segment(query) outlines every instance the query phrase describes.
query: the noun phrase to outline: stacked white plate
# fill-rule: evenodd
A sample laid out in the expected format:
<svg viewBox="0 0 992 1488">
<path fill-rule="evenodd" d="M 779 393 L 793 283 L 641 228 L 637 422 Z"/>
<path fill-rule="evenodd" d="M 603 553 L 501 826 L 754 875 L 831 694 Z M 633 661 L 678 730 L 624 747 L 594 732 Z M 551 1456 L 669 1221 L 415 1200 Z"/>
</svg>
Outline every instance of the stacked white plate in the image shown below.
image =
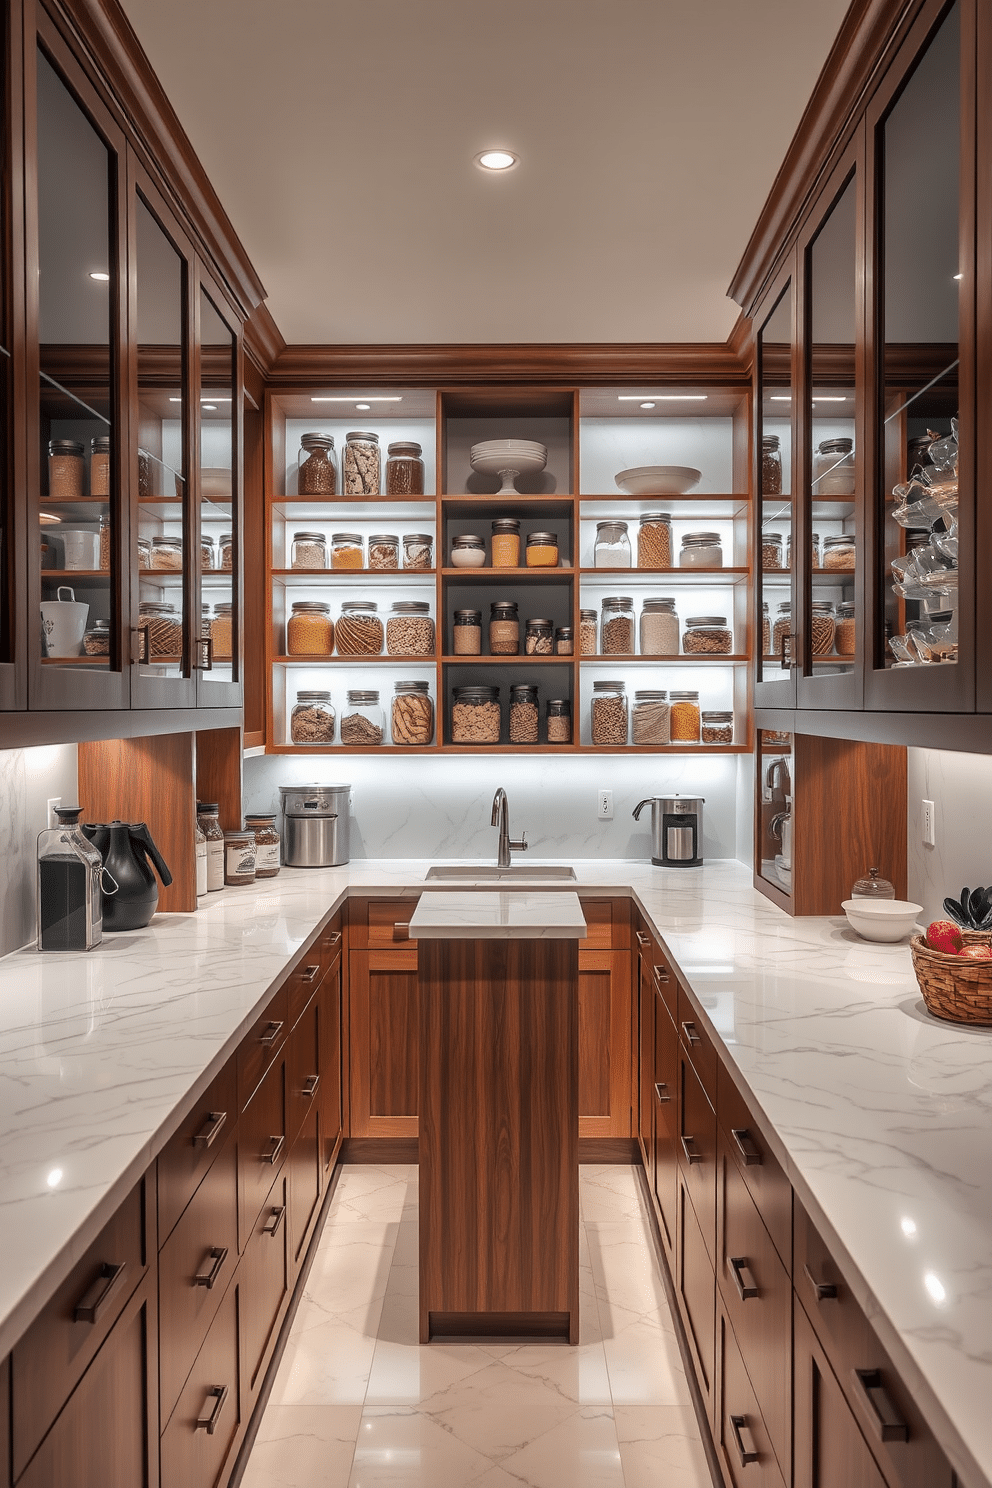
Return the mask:
<svg viewBox="0 0 992 1488">
<path fill-rule="evenodd" d="M 473 470 L 483 474 L 496 474 L 501 476 L 503 484 L 498 494 L 518 495 L 514 477 L 529 474 L 536 474 L 545 469 L 547 461 L 547 448 L 537 442 L 509 439 L 497 439 L 477 443 L 470 448 L 470 460 Z"/>
</svg>

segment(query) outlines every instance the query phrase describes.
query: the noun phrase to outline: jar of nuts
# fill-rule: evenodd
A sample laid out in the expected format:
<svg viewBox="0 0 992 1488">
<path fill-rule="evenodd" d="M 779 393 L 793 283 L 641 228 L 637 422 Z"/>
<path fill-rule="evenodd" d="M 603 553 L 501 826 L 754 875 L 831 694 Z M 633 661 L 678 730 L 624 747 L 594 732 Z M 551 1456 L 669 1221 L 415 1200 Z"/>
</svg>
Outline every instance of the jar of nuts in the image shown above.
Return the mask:
<svg viewBox="0 0 992 1488">
<path fill-rule="evenodd" d="M 512 518 L 499 518 L 492 521 L 492 537 L 491 541 L 492 563 L 493 568 L 512 568 L 520 566 L 520 520 Z"/>
<path fill-rule="evenodd" d="M 435 655 L 435 625 L 430 613 L 430 604 L 426 601 L 403 600 L 393 602 L 390 614 L 386 622 L 386 650 L 389 655 Z"/>
<path fill-rule="evenodd" d="M 670 743 L 670 707 L 665 690 L 641 690 L 635 691 L 633 707 L 631 711 L 632 741 L 634 745 L 664 745 Z"/>
<path fill-rule="evenodd" d="M 415 570 L 429 570 L 433 568 L 433 538 L 432 534 L 414 533 L 408 533 L 403 536 L 404 557 L 403 562 L 404 569 Z"/>
<path fill-rule="evenodd" d="M 214 616 L 210 623 L 211 655 L 214 660 L 232 661 L 233 655 L 234 602 L 217 602 L 214 608 Z"/>
<path fill-rule="evenodd" d="M 381 468 L 378 434 L 366 431 L 353 431 L 346 434 L 346 444 L 343 459 L 343 491 L 346 496 L 378 496 L 380 492 Z"/>
<path fill-rule="evenodd" d="M 698 743 L 700 739 L 700 716 L 698 691 L 688 690 L 672 690 L 670 694 L 671 707 L 670 718 L 670 734 L 672 742 Z"/>
<path fill-rule="evenodd" d="M 733 647 L 733 631 L 727 625 L 726 617 L 716 616 L 698 616 L 686 618 L 682 644 L 684 654 L 702 655 L 711 654 L 731 654 Z"/>
<path fill-rule="evenodd" d="M 109 656 L 110 648 L 110 620 L 94 620 L 84 634 L 83 651 L 86 656 Z"/>
<path fill-rule="evenodd" d="M 386 495 L 423 495 L 425 487 L 425 470 L 421 446 L 418 442 L 398 441 L 388 445 L 386 468 Z"/>
<path fill-rule="evenodd" d="M 292 744 L 328 744 L 334 741 L 336 716 L 330 700 L 331 692 L 322 690 L 299 690 L 296 695 L 296 702 L 292 710 L 290 721 L 290 736 Z"/>
<path fill-rule="evenodd" d="M 554 640 L 554 626 L 552 620 L 542 617 L 532 617 L 526 621 L 524 651 L 527 656 L 549 656 L 553 654 Z"/>
<path fill-rule="evenodd" d="M 361 533 L 347 532 L 332 533 L 331 567 L 335 570 L 361 570 L 364 566 L 364 541 Z"/>
<path fill-rule="evenodd" d="M 701 716 L 701 743 L 706 744 L 731 744 L 733 740 L 733 711 L 702 711 Z"/>
<path fill-rule="evenodd" d="M 378 746 L 383 743 L 385 731 L 385 719 L 377 690 L 348 690 L 347 695 L 347 707 L 342 716 L 340 736 L 342 746 L 363 747 Z"/>
<path fill-rule="evenodd" d="M 845 657 L 853 657 L 856 651 L 855 601 L 838 602 L 836 609 L 836 621 L 834 641 L 836 654 Z"/>
<path fill-rule="evenodd" d="M 374 534 L 369 536 L 368 566 L 369 570 L 397 570 L 399 566 L 399 551 L 400 541 L 397 534 Z"/>
<path fill-rule="evenodd" d="M 434 706 L 427 681 L 397 681 L 394 685 L 394 696 L 391 714 L 391 732 L 393 745 L 416 746 L 426 746 L 432 743 L 434 735 Z"/>
<path fill-rule="evenodd" d="M 110 496 L 110 436 L 98 436 L 91 440 L 89 495 L 94 496 Z"/>
<path fill-rule="evenodd" d="M 546 731 L 548 744 L 571 744 L 572 738 L 571 702 L 567 699 L 548 699 L 546 706 Z"/>
<path fill-rule="evenodd" d="M 596 654 L 597 648 L 597 612 L 593 609 L 580 609 L 580 618 L 579 634 L 580 644 L 580 654 L 584 656 L 591 656 Z"/>
<path fill-rule="evenodd" d="M 783 535 L 779 532 L 763 532 L 762 537 L 762 551 L 761 555 L 762 567 L 763 571 L 783 569 Z"/>
<path fill-rule="evenodd" d="M 301 452 L 298 462 L 298 495 L 336 495 L 336 477 L 333 436 L 316 432 L 301 435 Z"/>
<path fill-rule="evenodd" d="M 335 628 L 330 616 L 330 608 L 327 603 L 316 601 L 295 601 L 292 605 L 291 615 L 287 623 L 286 655 L 329 656 L 334 650 Z"/>
<path fill-rule="evenodd" d="M 454 611 L 453 622 L 453 655 L 477 655 L 481 653 L 481 611 L 470 609 L 459 609 Z"/>
<path fill-rule="evenodd" d="M 275 824 L 276 818 L 275 813 L 254 813 L 245 815 L 245 829 L 254 833 L 256 848 L 256 878 L 272 878 L 278 875 L 281 866 L 280 855 L 280 836 Z"/>
<path fill-rule="evenodd" d="M 835 613 L 833 603 L 828 601 L 813 601 L 811 607 L 811 649 L 813 656 L 826 656 L 834 653 Z"/>
<path fill-rule="evenodd" d="M 377 614 L 377 603 L 369 601 L 350 601 L 342 604 L 341 615 L 334 630 L 338 655 L 378 656 L 382 653 L 384 638 L 384 627 Z"/>
<path fill-rule="evenodd" d="M 539 711 L 537 686 L 528 684 L 515 684 L 510 686 L 510 716 L 509 720 L 510 742 L 516 744 L 537 744 L 539 736 Z"/>
<path fill-rule="evenodd" d="M 508 601 L 491 602 L 489 628 L 489 650 L 492 655 L 518 655 L 520 648 L 520 628 L 517 602 Z"/>
<path fill-rule="evenodd" d="M 315 531 L 301 531 L 293 534 L 291 553 L 291 568 L 303 570 L 325 570 L 328 566 L 328 549 L 325 533 Z"/>
<path fill-rule="evenodd" d="M 593 684 L 593 695 L 591 707 L 591 738 L 594 746 L 626 746 L 628 739 L 628 709 L 624 681 L 596 680 Z"/>
<path fill-rule="evenodd" d="M 672 550 L 671 517 L 669 513 L 657 511 L 643 514 L 640 518 L 638 536 L 637 569 L 666 569 L 672 567 Z"/>
<path fill-rule="evenodd" d="M 837 534 L 824 537 L 822 544 L 822 566 L 824 570 L 854 570 L 856 563 L 856 550 L 854 534 Z"/>
<path fill-rule="evenodd" d="M 232 533 L 225 533 L 219 537 L 219 566 L 222 571 L 229 572 L 233 571 L 234 563 L 234 542 Z"/>
<path fill-rule="evenodd" d="M 633 599 L 629 596 L 613 596 L 602 599 L 602 611 L 600 645 L 600 653 L 607 656 L 634 654 L 635 646 L 634 640 L 635 624 Z"/>
<path fill-rule="evenodd" d="M 470 744 L 495 744 L 500 741 L 502 718 L 498 686 L 462 686 L 454 688 L 452 714 L 452 742 Z"/>
</svg>

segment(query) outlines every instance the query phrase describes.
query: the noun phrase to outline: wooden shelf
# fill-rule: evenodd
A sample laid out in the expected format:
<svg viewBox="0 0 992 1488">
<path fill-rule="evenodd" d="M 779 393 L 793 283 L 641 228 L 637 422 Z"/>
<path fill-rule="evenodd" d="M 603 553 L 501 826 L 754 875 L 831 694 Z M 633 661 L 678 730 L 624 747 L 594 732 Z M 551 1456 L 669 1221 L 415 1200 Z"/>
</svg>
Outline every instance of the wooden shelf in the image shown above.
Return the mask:
<svg viewBox="0 0 992 1488">
<path fill-rule="evenodd" d="M 305 582 L 315 582 L 338 581 L 342 579 L 375 579 L 399 580 L 434 579 L 437 569 L 389 569 L 385 570 L 355 569 L 298 569 L 274 568 L 269 571 L 274 580 L 296 579 Z"/>
<path fill-rule="evenodd" d="M 109 585 L 111 578 L 111 570 L 91 570 L 41 569 L 40 574 L 43 582 L 58 580 L 61 583 L 73 581 L 92 581 L 101 580 Z"/>
<path fill-rule="evenodd" d="M 710 665 L 745 664 L 751 660 L 750 656 L 744 653 L 722 654 L 707 654 L 698 656 L 682 654 L 672 656 L 614 655 L 597 654 L 595 655 L 583 655 L 577 658 L 583 664 L 666 667 L 672 665 Z"/>
<path fill-rule="evenodd" d="M 414 663 L 434 668 L 438 659 L 435 655 L 408 655 L 404 656 L 390 655 L 384 653 L 377 656 L 355 656 L 323 655 L 310 657 L 290 655 L 277 655 L 272 657 L 272 665 L 311 667 L 329 665 L 348 665 L 352 666 L 400 664 L 406 666 Z"/>
<path fill-rule="evenodd" d="M 282 504 L 353 505 L 358 513 L 365 504 L 379 503 L 400 504 L 435 504 L 438 498 L 433 492 L 420 495 L 392 495 L 364 496 L 341 494 L 323 495 L 319 494 L 305 495 L 286 495 L 269 492 L 266 498 L 268 505 Z"/>
<path fill-rule="evenodd" d="M 577 570 L 584 581 L 595 578 L 626 581 L 641 586 L 645 583 L 670 583 L 683 587 L 695 585 L 699 587 L 732 586 L 746 582 L 750 572 L 746 565 L 720 568 L 664 569 L 609 568 L 582 568 Z"/>
<path fill-rule="evenodd" d="M 660 510 L 670 503 L 692 503 L 705 502 L 738 503 L 745 507 L 750 506 L 750 497 L 747 492 L 735 493 L 710 493 L 697 491 L 682 494 L 628 495 L 618 491 L 612 492 L 581 492 L 578 498 L 581 503 L 589 501 L 608 501 L 614 504 L 633 503 L 645 504 L 652 510 L 656 509 Z"/>
<path fill-rule="evenodd" d="M 572 578 L 577 571 L 573 566 L 545 567 L 500 567 L 485 566 L 476 568 L 445 567 L 441 569 L 442 577 L 467 581 L 477 580 L 488 581 L 504 581 L 525 579 L 537 581 L 558 582 Z"/>
</svg>

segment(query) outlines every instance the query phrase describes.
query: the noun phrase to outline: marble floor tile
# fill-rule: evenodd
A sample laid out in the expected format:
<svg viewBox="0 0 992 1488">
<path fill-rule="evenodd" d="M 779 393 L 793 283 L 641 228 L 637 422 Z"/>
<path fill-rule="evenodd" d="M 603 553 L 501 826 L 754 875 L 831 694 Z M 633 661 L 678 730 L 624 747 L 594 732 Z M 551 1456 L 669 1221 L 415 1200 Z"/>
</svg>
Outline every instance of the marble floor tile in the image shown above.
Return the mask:
<svg viewBox="0 0 992 1488">
<path fill-rule="evenodd" d="M 307 1278 L 304 1295 L 314 1300 L 327 1312 L 354 1311 L 358 1306 L 383 1299 L 390 1279 L 399 1224 L 358 1220 L 337 1226 L 332 1220 L 328 1224 Z"/>
<path fill-rule="evenodd" d="M 669 1311 L 667 1299 L 647 1222 L 640 1217 L 634 1220 L 586 1222 L 585 1226 L 597 1296 L 622 1311 L 654 1320 L 668 1317 Z"/>
<path fill-rule="evenodd" d="M 490 1360 L 484 1369 L 425 1400 L 419 1408 L 450 1434 L 494 1462 L 499 1462 L 520 1451 L 547 1431 L 575 1414 L 575 1403 L 552 1384 L 527 1376 L 498 1360 Z"/>
<path fill-rule="evenodd" d="M 662 1407 L 617 1406 L 614 1413 L 626 1488 L 712 1488 L 712 1481 L 692 1406 Z"/>
<path fill-rule="evenodd" d="M 641 1218 L 641 1204 L 633 1168 L 620 1165 L 583 1165 L 581 1169 L 580 1188 L 580 1216 L 584 1222 Z"/>
<path fill-rule="evenodd" d="M 625 1488 L 622 1464 L 612 1409 L 607 1408 L 585 1407 L 544 1433 L 498 1464 L 510 1479 L 529 1488 Z M 480 1487 L 495 1488 L 495 1480 L 491 1476 L 480 1479 Z"/>
<path fill-rule="evenodd" d="M 302 1301 L 273 1386 L 269 1402 L 274 1405 L 363 1405 L 371 1370 L 382 1301 L 367 1304 L 350 1312 L 335 1314 L 324 1311 L 306 1296 Z"/>
<path fill-rule="evenodd" d="M 405 1218 L 415 1218 L 417 1214 L 417 1186 L 416 1169 L 400 1165 L 376 1168 L 349 1166 L 342 1171 L 332 1202 L 329 1223 L 337 1224 L 373 1220 L 398 1222 Z"/>
<path fill-rule="evenodd" d="M 269 1406 L 266 1410 L 240 1488 L 347 1488 L 363 1409 L 354 1406 Z"/>
<path fill-rule="evenodd" d="M 428 1415 L 412 1409 L 368 1407 L 363 1413 L 359 1427 L 349 1488 L 437 1488 L 467 1488 L 492 1466 L 489 1459 L 452 1435 Z"/>
</svg>

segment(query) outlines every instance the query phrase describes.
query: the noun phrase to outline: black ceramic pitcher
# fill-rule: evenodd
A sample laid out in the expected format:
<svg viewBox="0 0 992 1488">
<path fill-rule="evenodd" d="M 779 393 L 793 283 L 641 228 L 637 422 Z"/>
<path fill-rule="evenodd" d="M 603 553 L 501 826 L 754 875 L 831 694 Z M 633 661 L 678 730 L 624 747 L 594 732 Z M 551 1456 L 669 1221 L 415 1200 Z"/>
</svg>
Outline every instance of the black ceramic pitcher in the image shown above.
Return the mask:
<svg viewBox="0 0 992 1488">
<path fill-rule="evenodd" d="M 119 885 L 117 892 L 103 897 L 103 932 L 127 931 L 145 927 L 150 921 L 158 904 L 158 885 L 150 864 L 154 865 L 164 887 L 172 883 L 172 875 L 158 849 L 146 824 L 115 821 L 108 824 L 85 824 L 81 829 L 101 853 L 105 870 Z"/>
</svg>

